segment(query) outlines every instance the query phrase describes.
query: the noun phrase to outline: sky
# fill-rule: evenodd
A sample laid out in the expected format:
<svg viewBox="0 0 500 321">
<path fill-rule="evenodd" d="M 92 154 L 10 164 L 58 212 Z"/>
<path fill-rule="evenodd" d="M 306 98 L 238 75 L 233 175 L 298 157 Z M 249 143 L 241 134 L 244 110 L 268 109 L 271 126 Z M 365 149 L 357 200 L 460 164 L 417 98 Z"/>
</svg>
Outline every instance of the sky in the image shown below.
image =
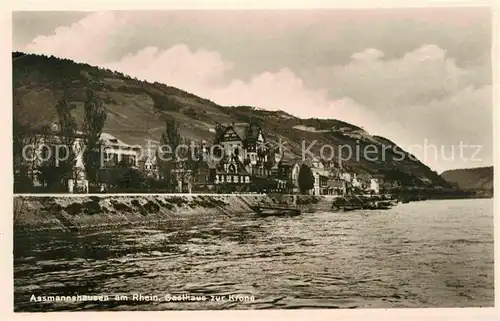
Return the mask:
<svg viewBox="0 0 500 321">
<path fill-rule="evenodd" d="M 119 11 L 75 12 L 53 11 L 13 12 L 13 50 L 57 56 L 116 70 L 140 79 L 160 82 L 180 88 L 223 105 L 248 105 L 271 110 L 283 110 L 299 117 L 335 118 L 360 126 L 373 135 L 382 135 L 400 145 L 436 171 L 457 168 L 488 166 L 493 164 L 493 129 L 491 39 L 492 14 L 489 8 L 433 8 L 384 9 L 219 11 Z"/>
</svg>

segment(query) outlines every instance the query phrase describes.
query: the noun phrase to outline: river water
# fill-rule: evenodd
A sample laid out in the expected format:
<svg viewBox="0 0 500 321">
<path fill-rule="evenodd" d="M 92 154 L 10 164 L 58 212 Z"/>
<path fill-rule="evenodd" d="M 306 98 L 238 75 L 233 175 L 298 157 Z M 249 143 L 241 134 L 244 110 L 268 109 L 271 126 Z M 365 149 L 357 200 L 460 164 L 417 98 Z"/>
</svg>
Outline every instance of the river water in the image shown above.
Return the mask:
<svg viewBox="0 0 500 321">
<path fill-rule="evenodd" d="M 134 310 L 312 308 L 390 308 L 413 307 L 485 307 L 494 305 L 493 199 L 431 201 L 400 204 L 390 210 L 337 213 L 306 213 L 297 217 L 276 217 L 260 218 L 249 215 L 207 217 L 171 222 L 167 225 L 84 233 L 35 233 L 15 237 L 14 265 L 15 311 L 100 310 Z M 43 301 L 42 296 L 73 296 L 78 295 L 102 295 L 103 301 L 88 301 L 78 297 L 65 301 Z"/>
</svg>

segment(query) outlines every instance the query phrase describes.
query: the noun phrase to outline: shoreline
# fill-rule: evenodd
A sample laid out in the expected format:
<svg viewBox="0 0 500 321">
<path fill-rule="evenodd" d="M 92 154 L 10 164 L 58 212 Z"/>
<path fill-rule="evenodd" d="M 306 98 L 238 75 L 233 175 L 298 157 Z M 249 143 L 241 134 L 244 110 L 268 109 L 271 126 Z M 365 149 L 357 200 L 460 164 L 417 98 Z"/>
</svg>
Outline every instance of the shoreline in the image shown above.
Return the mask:
<svg viewBox="0 0 500 321">
<path fill-rule="evenodd" d="M 77 197 L 53 196 L 14 195 L 14 233 L 49 230 L 76 231 L 114 228 L 132 225 L 154 224 L 176 220 L 187 220 L 200 217 L 248 215 L 253 212 L 251 206 L 259 205 L 264 206 L 290 206 L 293 202 L 293 195 L 241 194 L 205 194 L 113 195 L 102 194 L 96 195 L 81 194 Z M 297 204 L 302 210 L 323 211 L 330 210 L 334 197 L 299 195 L 297 199 Z"/>
<path fill-rule="evenodd" d="M 308 195 L 276 194 L 138 194 L 134 195 L 126 194 L 82 194 L 44 195 L 14 195 L 14 220 L 13 225 L 15 233 L 56 230 L 73 232 L 90 230 L 109 229 L 140 225 L 151 225 L 173 221 L 179 221 L 207 217 L 253 215 L 253 206 L 294 206 L 294 196 L 296 200 L 296 206 L 304 213 L 323 211 L 333 212 L 340 211 L 342 206 L 356 206 L 354 210 L 358 210 L 374 201 L 391 202 L 397 202 L 398 198 L 392 198 L 385 196 L 376 196 L 372 198 L 366 195 L 337 196 L 327 195 L 314 196 Z M 422 201 L 416 199 L 407 201 Z"/>
</svg>

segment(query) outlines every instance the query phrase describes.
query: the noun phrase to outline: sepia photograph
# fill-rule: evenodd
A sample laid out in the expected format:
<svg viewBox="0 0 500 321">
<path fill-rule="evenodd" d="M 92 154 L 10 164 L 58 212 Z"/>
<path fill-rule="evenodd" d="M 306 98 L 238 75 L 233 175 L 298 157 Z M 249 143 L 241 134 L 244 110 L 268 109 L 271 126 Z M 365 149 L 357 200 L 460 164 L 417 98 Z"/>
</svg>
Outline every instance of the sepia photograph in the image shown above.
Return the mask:
<svg viewBox="0 0 500 321">
<path fill-rule="evenodd" d="M 12 148 L 14 312 L 330 309 L 462 308 L 494 308 L 494 207 L 493 11 L 491 7 L 465 7 L 263 10 L 12 11 Z"/>
</svg>

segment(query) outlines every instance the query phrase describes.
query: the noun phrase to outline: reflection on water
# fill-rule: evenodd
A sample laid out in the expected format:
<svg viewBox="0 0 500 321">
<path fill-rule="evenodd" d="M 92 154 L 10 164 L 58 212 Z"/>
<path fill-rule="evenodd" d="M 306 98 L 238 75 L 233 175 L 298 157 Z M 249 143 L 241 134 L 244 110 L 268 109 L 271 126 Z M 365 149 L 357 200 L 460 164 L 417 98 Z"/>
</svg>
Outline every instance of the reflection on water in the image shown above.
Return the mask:
<svg viewBox="0 0 500 321">
<path fill-rule="evenodd" d="M 195 220 L 172 222 L 166 225 L 86 233 L 63 232 L 39 233 L 15 237 L 14 275 L 15 279 L 15 311 L 94 310 L 244 309 L 287 308 L 361 308 L 493 306 L 494 297 L 493 276 L 493 200 L 451 200 L 401 204 L 389 211 L 365 211 L 342 213 L 306 213 L 299 217 L 285 218 L 274 217 L 258 218 L 251 215 L 225 216 L 214 218 L 200 217 Z M 110 295 L 110 301 L 44 302 L 30 302 L 31 296 Z M 167 295 L 226 296 L 224 301 L 182 302 L 166 302 L 163 298 Z M 132 300 L 133 293 L 160 297 L 160 301 L 144 301 Z M 232 295 L 239 295 L 247 300 L 226 300 Z M 115 300 L 115 295 L 126 295 L 130 300 Z"/>
</svg>

